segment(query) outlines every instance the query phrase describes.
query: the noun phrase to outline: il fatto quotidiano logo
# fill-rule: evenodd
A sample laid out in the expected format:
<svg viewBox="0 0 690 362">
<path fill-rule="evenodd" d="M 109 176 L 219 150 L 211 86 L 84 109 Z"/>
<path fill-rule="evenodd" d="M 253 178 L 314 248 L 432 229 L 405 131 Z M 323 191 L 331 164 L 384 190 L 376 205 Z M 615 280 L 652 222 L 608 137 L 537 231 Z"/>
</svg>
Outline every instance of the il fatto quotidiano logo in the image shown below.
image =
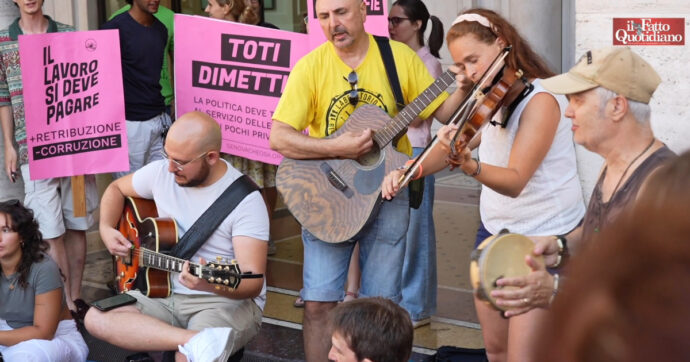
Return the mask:
<svg viewBox="0 0 690 362">
<path fill-rule="evenodd" d="M 628 46 L 637 45 L 685 45 L 685 18 L 613 18 L 613 45 L 624 45 Z"/>
</svg>

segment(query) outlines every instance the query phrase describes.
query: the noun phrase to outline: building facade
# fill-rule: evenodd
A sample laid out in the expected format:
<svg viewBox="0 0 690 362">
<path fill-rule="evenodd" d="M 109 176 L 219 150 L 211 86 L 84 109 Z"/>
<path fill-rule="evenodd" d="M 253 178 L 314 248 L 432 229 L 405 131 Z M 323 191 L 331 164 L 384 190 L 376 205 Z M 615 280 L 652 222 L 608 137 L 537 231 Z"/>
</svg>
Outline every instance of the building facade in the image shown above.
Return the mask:
<svg viewBox="0 0 690 362">
<path fill-rule="evenodd" d="M 632 0 L 605 2 L 594 0 L 424 0 L 431 13 L 439 17 L 446 26 L 450 25 L 458 13 L 467 8 L 482 7 L 494 10 L 508 18 L 531 43 L 534 49 L 545 58 L 553 70 L 560 72 L 569 69 L 585 50 L 612 45 L 614 39 L 613 18 L 683 18 L 684 29 L 687 29 L 690 21 L 690 9 L 687 5 L 687 0 L 662 0 L 655 2 Z M 686 45 L 632 45 L 633 49 L 647 59 L 659 73 L 663 81 L 652 102 L 652 122 L 655 133 L 677 153 L 690 149 L 690 122 L 686 122 L 690 114 L 685 98 L 690 94 L 690 73 L 681 70 L 690 57 L 690 47 Z M 124 4 L 124 0 L 46 0 L 43 10 L 59 21 L 75 25 L 80 30 L 97 29 L 99 24 L 113 11 Z M 286 30 L 299 30 L 306 11 L 306 0 L 266 0 L 266 20 Z M 578 161 L 585 195 L 589 195 L 598 175 L 602 159 L 578 146 Z M 203 14 L 206 0 L 162 0 L 162 4 L 182 13 Z M 452 62 L 445 46 L 442 51 L 442 63 L 446 66 Z M 683 37 L 688 33 L 684 30 Z"/>
</svg>

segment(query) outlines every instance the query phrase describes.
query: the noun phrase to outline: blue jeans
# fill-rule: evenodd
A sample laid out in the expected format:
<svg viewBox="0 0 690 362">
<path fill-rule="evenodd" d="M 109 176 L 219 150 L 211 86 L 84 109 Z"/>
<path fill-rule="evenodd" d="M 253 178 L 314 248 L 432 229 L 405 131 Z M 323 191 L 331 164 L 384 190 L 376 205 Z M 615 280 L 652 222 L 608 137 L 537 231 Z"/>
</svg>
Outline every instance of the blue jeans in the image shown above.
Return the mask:
<svg viewBox="0 0 690 362">
<path fill-rule="evenodd" d="M 408 312 L 413 320 L 421 320 L 427 318 L 436 313 L 437 291 L 436 246 L 435 228 L 433 218 L 434 187 L 435 177 L 431 175 L 424 178 L 424 192 L 422 202 L 418 209 L 410 209 L 410 221 L 406 241 L 406 247 L 402 278 L 402 299 L 401 304 Z M 419 155 L 423 149 L 415 147 L 412 152 L 415 157 Z"/>
<path fill-rule="evenodd" d="M 389 201 L 384 201 L 374 221 L 363 230 L 362 237 L 355 241 L 347 241 L 339 243 L 327 243 L 318 239 L 304 228 L 302 232 L 304 249 L 303 288 L 300 294 L 304 301 L 334 302 L 344 299 L 344 288 L 351 255 L 356 241 L 360 246 L 359 260 L 361 271 L 361 282 L 359 296 L 364 297 L 381 296 L 399 302 L 401 295 L 401 274 L 405 249 L 405 240 L 409 218 L 409 199 L 406 191 Z"/>
</svg>

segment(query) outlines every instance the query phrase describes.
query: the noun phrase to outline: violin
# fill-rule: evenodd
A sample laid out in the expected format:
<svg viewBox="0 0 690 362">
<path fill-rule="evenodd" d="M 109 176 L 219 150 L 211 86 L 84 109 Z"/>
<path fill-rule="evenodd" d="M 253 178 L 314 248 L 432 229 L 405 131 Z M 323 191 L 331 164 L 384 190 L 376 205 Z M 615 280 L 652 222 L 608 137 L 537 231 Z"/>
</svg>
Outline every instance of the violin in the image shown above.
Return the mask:
<svg viewBox="0 0 690 362">
<path fill-rule="evenodd" d="M 507 119 L 512 110 L 517 104 L 516 100 L 523 98 L 534 88 L 524 76 L 522 70 L 516 70 L 505 65 L 504 61 L 511 50 L 510 45 L 502 50 L 472 89 L 465 97 L 458 108 L 451 117 L 448 124 L 459 126 L 451 141 L 450 155 L 456 155 L 457 151 L 464 148 L 486 122 L 492 119 L 499 110 L 510 107 L 503 113 L 506 117 L 500 122 L 494 122 L 504 127 Z M 431 149 L 439 143 L 438 137 L 434 136 L 430 143 L 404 173 L 398 181 L 399 186 L 405 184 L 418 172 L 418 168 L 421 163 L 428 155 Z M 449 162 L 453 168 L 461 165 L 450 156 Z"/>
</svg>

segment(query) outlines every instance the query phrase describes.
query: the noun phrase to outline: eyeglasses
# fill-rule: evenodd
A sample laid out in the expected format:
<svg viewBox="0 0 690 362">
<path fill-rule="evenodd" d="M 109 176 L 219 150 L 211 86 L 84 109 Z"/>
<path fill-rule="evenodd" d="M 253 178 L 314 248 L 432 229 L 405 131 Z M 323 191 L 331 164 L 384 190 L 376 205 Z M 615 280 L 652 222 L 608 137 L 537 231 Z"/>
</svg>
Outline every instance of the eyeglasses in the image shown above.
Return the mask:
<svg viewBox="0 0 690 362">
<path fill-rule="evenodd" d="M 388 17 L 388 23 L 394 27 L 397 27 L 402 21 L 411 19 L 404 17 L 399 17 L 395 16 L 393 17 Z"/>
<path fill-rule="evenodd" d="M 176 160 L 172 159 L 166 154 L 164 150 L 161 150 L 159 154 L 169 162 L 173 164 L 178 171 L 183 171 L 185 166 L 193 162 L 206 156 L 210 151 L 205 152 L 191 160 L 184 162 L 180 162 Z"/>
<path fill-rule="evenodd" d="M 358 89 L 357 85 L 358 81 L 358 76 L 357 74 L 354 70 L 348 74 L 347 80 L 352 88 L 349 94 L 349 101 L 351 105 L 356 106 L 359 100 L 358 95 Z"/>
</svg>

